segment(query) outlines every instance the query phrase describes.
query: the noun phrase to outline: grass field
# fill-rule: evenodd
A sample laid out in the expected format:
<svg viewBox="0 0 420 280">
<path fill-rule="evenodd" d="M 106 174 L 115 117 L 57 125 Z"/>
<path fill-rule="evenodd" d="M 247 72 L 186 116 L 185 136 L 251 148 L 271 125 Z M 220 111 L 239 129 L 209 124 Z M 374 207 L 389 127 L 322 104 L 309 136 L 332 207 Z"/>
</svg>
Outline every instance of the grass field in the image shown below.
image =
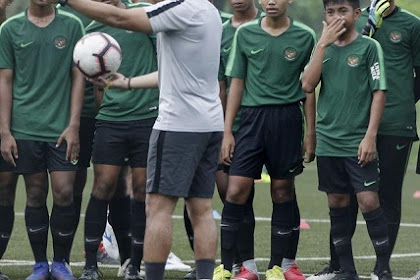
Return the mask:
<svg viewBox="0 0 420 280">
<path fill-rule="evenodd" d="M 306 274 L 314 273 L 324 266 L 329 255 L 328 246 L 329 223 L 325 195 L 317 190 L 317 180 L 315 164 L 311 163 L 297 180 L 297 189 L 302 218 L 306 220 L 312 228 L 308 230 L 302 230 L 298 254 L 298 258 L 301 269 Z M 413 194 L 416 190 L 420 190 L 420 176 L 415 174 L 414 165 L 410 165 L 407 174 L 404 186 L 403 201 L 403 223 L 392 261 L 392 266 L 395 276 L 404 278 L 414 275 L 420 266 L 420 199 L 413 199 Z M 15 226 L 8 249 L 3 259 L 0 263 L 0 269 L 14 279 L 23 279 L 31 273 L 31 266 L 32 254 L 26 234 L 23 215 L 25 202 L 24 182 L 20 179 L 19 184 L 15 210 L 16 214 Z M 353 241 L 354 253 L 359 274 L 363 276 L 369 276 L 374 263 L 374 251 L 369 241 L 365 224 L 359 224 Z M 260 272 L 264 272 L 268 263 L 270 248 L 269 222 L 262 219 L 257 221 L 255 235 L 255 250 Z M 182 200 L 177 207 L 174 219 L 173 251 L 187 263 L 192 264 L 193 255 L 189 247 L 183 226 L 183 222 L 179 217 L 182 213 Z M 271 216 L 271 207 L 268 184 L 257 184 L 257 190 L 254 204 L 256 217 L 267 218 Z M 82 240 L 84 219 L 82 217 L 72 252 L 73 270 L 76 276 L 80 276 L 83 260 L 83 244 Z M 117 268 L 101 268 L 105 279 L 116 279 Z M 84 194 L 84 204 L 82 213 L 84 213 L 92 182 L 92 172 L 89 172 L 87 187 Z M 182 279 L 185 273 L 183 272 L 168 271 L 165 275 L 165 279 Z M 219 200 L 215 195 L 214 204 L 214 209 L 221 213 L 222 206 Z M 52 251 L 50 242 L 49 254 L 51 258 Z M 413 151 L 417 155 L 417 146 Z M 362 221 L 361 216 L 358 221 Z M 14 263 L 10 261 L 20 261 Z M 26 263 L 21 261 L 30 261 Z"/>
</svg>

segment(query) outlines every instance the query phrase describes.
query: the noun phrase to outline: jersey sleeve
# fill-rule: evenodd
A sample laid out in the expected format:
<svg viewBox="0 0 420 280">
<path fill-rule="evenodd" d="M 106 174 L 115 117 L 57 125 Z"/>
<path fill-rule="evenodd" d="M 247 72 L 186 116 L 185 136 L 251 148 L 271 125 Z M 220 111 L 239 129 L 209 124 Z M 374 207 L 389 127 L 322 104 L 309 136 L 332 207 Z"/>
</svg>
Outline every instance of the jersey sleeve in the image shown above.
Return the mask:
<svg viewBox="0 0 420 280">
<path fill-rule="evenodd" d="M 414 66 L 420 67 L 420 19 L 417 19 L 415 23 L 412 31 L 411 50 L 411 51 L 413 55 L 413 62 Z"/>
<path fill-rule="evenodd" d="M 240 27 L 236 32 L 234 38 L 226 69 L 226 76 L 234 78 L 238 78 L 245 79 L 247 70 L 247 59 L 245 54 L 243 51 L 241 43 L 242 33 L 243 33 Z"/>
<path fill-rule="evenodd" d="M 184 1 L 178 0 L 166 0 L 156 4 L 146 7 L 145 8 L 147 15 L 148 16 L 154 33 L 170 31 L 178 31 L 183 30 L 191 23 L 190 19 L 192 16 L 191 10 L 188 8 L 188 4 Z"/>
<path fill-rule="evenodd" d="M 14 65 L 15 63 L 14 58 L 14 54 L 12 42 L 13 42 L 10 37 L 8 26 L 3 24 L 0 29 L 0 68 L 3 69 L 14 69 Z"/>
<path fill-rule="evenodd" d="M 368 38 L 371 40 L 371 44 L 369 46 L 367 53 L 367 61 L 369 82 L 369 86 L 372 92 L 379 90 L 387 90 L 386 75 L 384 64 L 383 51 L 381 45 L 375 40 Z"/>
</svg>

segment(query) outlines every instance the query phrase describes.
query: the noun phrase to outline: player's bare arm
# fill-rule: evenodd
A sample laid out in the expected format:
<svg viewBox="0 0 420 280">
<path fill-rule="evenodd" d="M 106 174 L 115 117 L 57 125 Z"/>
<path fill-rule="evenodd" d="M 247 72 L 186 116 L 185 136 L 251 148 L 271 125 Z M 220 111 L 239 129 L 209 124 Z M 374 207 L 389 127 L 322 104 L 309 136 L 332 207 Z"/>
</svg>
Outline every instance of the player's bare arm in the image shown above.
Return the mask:
<svg viewBox="0 0 420 280">
<path fill-rule="evenodd" d="M 64 139 L 67 143 L 66 159 L 74 162 L 78 160 L 80 147 L 79 138 L 80 118 L 83 105 L 84 90 L 85 84 L 83 75 L 76 67 L 72 67 L 72 83 L 71 96 L 70 115 L 70 119 L 69 124 L 60 136 L 57 142 L 57 147 L 59 147 Z"/>
<path fill-rule="evenodd" d="M 344 26 L 344 19 L 340 17 L 335 17 L 332 22 L 328 24 L 323 20 L 323 31 L 321 36 L 316 46 L 311 60 L 306 69 L 302 78 L 302 87 L 305 92 L 314 92 L 316 87 L 320 81 L 322 70 L 323 61 L 325 56 L 325 52 L 326 48 L 335 42 L 346 30 Z"/>
<path fill-rule="evenodd" d="M 229 165 L 231 164 L 231 159 L 232 159 L 235 146 L 235 142 L 232 131 L 233 124 L 241 103 L 242 95 L 244 88 L 244 80 L 239 78 L 232 78 L 230 89 L 226 106 L 225 117 L 225 125 L 221 151 L 220 159 L 224 164 Z"/>
<path fill-rule="evenodd" d="M 316 119 L 315 115 L 316 111 L 316 102 L 315 93 L 314 92 L 310 93 L 306 93 L 306 98 L 304 102 L 304 111 L 306 127 L 305 137 L 303 145 L 303 149 L 302 153 L 304 156 L 304 163 L 308 163 L 312 162 L 315 158 L 316 136 L 315 126 Z"/>
<path fill-rule="evenodd" d="M 19 158 L 18 157 L 18 151 L 16 142 L 10 131 L 11 114 L 12 106 L 13 92 L 12 94 L 13 80 L 13 69 L 0 69 L 0 120 L 1 136 L 0 134 L 1 142 L 1 153 L 5 161 L 14 166 L 16 166 L 15 159 Z"/>
<path fill-rule="evenodd" d="M 153 33 L 152 28 L 148 17 L 144 8 L 122 9 L 107 4 L 89 0 L 68 0 L 67 3 L 70 7 L 78 11 L 84 15 L 92 19 L 111 26 L 128 30 L 146 33 Z M 49 0 L 52 2 L 58 2 L 55 0 Z"/>
<path fill-rule="evenodd" d="M 380 90 L 373 92 L 372 102 L 370 112 L 370 118 L 368 128 L 364 138 L 360 143 L 358 153 L 359 165 L 364 166 L 376 158 L 376 140 L 380 122 L 382 117 L 385 105 L 386 99 L 386 95 L 385 91 Z"/>
<path fill-rule="evenodd" d="M 95 79 L 90 79 L 89 81 L 98 86 L 106 89 L 109 88 L 118 88 L 131 90 L 132 89 L 139 89 L 158 88 L 158 71 L 157 71 L 144 75 L 133 77 L 126 77 L 120 73 L 116 73 L 112 75 L 108 80 L 102 77 Z"/>
</svg>

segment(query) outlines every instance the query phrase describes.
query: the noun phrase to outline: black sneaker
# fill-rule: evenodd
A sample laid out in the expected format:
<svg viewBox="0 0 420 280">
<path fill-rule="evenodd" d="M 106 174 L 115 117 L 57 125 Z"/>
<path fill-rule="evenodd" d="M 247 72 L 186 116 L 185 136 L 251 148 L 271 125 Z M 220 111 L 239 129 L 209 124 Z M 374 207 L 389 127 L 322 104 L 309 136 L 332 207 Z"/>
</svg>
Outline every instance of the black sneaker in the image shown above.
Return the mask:
<svg viewBox="0 0 420 280">
<path fill-rule="evenodd" d="M 84 268 L 81 276 L 79 279 L 80 280 L 97 280 L 102 277 L 102 274 L 96 266 L 92 266 L 90 267 L 86 267 Z"/>
<path fill-rule="evenodd" d="M 337 273 L 331 280 L 359 280 L 358 274 L 349 272 L 344 271 L 341 271 Z"/>
<path fill-rule="evenodd" d="M 184 279 L 196 279 L 196 268 L 194 267 L 189 273 L 184 276 Z"/>
<path fill-rule="evenodd" d="M 3 273 L 0 272 L 0 280 L 10 280 L 8 276 L 3 274 Z"/>
<path fill-rule="evenodd" d="M 339 272 L 339 270 L 336 270 L 334 269 L 329 265 L 325 267 L 320 271 L 315 274 L 310 276 L 305 279 L 307 280 L 330 280 L 336 276 Z"/>
<path fill-rule="evenodd" d="M 140 275 L 139 271 L 131 264 L 129 264 L 126 269 L 125 272 L 124 280 L 143 280 L 143 279 Z"/>
<path fill-rule="evenodd" d="M 393 277 L 390 271 L 385 270 L 377 274 L 379 280 L 393 280 Z"/>
</svg>

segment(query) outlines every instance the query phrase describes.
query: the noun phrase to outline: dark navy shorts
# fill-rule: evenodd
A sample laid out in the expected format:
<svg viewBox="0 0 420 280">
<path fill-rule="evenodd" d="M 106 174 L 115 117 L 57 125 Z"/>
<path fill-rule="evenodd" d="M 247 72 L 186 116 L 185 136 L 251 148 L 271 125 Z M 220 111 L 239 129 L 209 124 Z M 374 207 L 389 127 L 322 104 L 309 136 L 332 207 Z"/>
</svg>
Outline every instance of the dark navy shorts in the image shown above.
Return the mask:
<svg viewBox="0 0 420 280">
<path fill-rule="evenodd" d="M 240 125 L 235 138 L 235 148 L 229 175 L 249 177 L 256 179 L 260 178 L 263 166 L 265 163 L 269 176 L 274 179 L 291 179 L 303 172 L 303 159 L 302 154 L 303 132 L 303 119 L 301 107 L 297 102 L 293 104 L 274 106 L 242 107 Z"/>
<path fill-rule="evenodd" d="M 80 148 L 78 164 L 79 168 L 85 168 L 89 167 L 92 155 L 94 135 L 95 131 L 95 126 L 96 120 L 93 118 L 81 117 L 80 122 L 79 134 Z"/>
</svg>

